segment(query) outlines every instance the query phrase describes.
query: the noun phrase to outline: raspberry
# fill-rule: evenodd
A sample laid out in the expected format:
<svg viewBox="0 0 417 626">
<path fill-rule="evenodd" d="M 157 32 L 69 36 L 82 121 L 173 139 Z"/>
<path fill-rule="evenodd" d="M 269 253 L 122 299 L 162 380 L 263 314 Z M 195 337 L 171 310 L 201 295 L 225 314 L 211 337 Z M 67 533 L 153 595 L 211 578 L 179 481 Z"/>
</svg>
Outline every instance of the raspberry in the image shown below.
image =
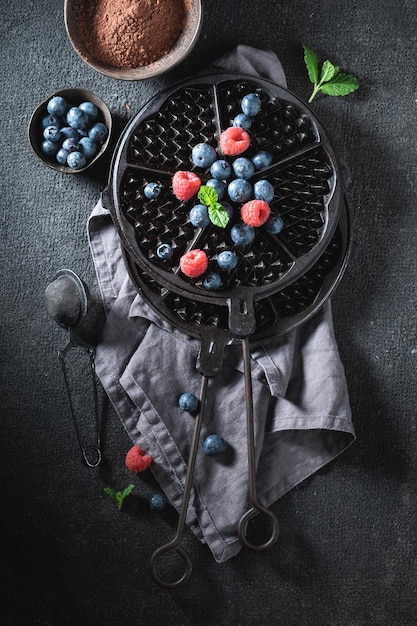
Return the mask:
<svg viewBox="0 0 417 626">
<path fill-rule="evenodd" d="M 242 127 L 229 127 L 220 134 L 220 147 L 224 155 L 232 156 L 243 153 L 250 145 L 250 136 Z"/>
<path fill-rule="evenodd" d="M 191 197 L 197 193 L 201 185 L 201 181 L 199 177 L 192 172 L 188 171 L 178 171 L 173 175 L 172 186 L 174 195 L 180 200 L 183 201 L 189 200 Z"/>
<path fill-rule="evenodd" d="M 264 224 L 268 220 L 270 213 L 270 207 L 265 201 L 259 200 L 251 200 L 243 205 L 241 209 L 241 216 L 243 221 L 247 224 L 254 227 L 258 227 Z"/>
<path fill-rule="evenodd" d="M 187 276 L 191 278 L 197 277 L 201 275 L 207 270 L 208 264 L 208 259 L 206 253 L 203 251 L 198 249 L 194 249 L 189 251 L 182 256 L 180 260 L 180 267 L 182 272 Z"/>
<path fill-rule="evenodd" d="M 143 452 L 142 448 L 138 445 L 134 445 L 128 452 L 125 458 L 125 464 L 128 469 L 134 473 L 138 473 L 143 471 L 148 468 L 152 460 L 151 456 Z"/>
</svg>

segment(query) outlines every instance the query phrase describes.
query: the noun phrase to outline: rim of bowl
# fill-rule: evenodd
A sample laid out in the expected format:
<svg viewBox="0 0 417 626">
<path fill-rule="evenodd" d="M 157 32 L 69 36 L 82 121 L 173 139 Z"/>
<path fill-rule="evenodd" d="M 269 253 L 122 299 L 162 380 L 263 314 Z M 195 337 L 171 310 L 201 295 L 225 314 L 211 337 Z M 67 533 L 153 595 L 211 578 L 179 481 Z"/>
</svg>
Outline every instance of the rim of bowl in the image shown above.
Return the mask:
<svg viewBox="0 0 417 626">
<path fill-rule="evenodd" d="M 136 68 L 120 68 L 107 65 L 95 58 L 86 51 L 78 30 L 77 15 L 80 0 L 65 0 L 64 9 L 64 18 L 67 35 L 74 50 L 81 59 L 90 67 L 102 74 L 115 79 L 135 81 L 154 77 L 170 71 L 187 57 L 196 43 L 200 34 L 202 26 L 202 0 L 184 0 L 187 16 L 186 23 L 181 35 L 169 52 L 160 59 L 150 64 Z"/>
<path fill-rule="evenodd" d="M 105 152 L 109 143 L 112 130 L 112 117 L 109 109 L 102 99 L 93 92 L 80 88 L 66 88 L 54 92 L 37 107 L 32 114 L 29 122 L 28 129 L 29 142 L 34 152 L 43 163 L 55 170 L 65 173 L 78 174 L 84 172 L 92 166 Z M 82 168 L 78 169 L 74 169 L 59 163 L 49 158 L 41 151 L 42 135 L 41 119 L 47 114 L 47 103 L 55 96 L 62 96 L 71 104 L 77 105 L 84 101 L 89 101 L 97 106 L 101 114 L 102 120 L 106 125 L 108 129 L 108 134 L 98 153 Z"/>
</svg>

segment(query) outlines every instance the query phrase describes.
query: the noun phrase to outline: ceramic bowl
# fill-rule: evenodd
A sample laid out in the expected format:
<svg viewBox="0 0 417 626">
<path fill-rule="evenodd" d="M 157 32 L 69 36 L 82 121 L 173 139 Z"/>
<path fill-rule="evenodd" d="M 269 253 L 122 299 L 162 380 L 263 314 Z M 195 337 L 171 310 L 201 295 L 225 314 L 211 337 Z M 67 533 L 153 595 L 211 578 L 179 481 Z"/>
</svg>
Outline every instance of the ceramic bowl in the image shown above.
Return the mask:
<svg viewBox="0 0 417 626">
<path fill-rule="evenodd" d="M 29 142 L 34 152 L 39 159 L 48 166 L 60 172 L 77 174 L 82 173 L 89 169 L 106 151 L 109 144 L 112 128 L 112 119 L 111 114 L 107 106 L 97 95 L 92 92 L 87 90 L 74 88 L 75 89 L 63 89 L 52 94 L 36 108 L 32 115 L 29 123 L 28 132 Z M 67 102 L 69 106 L 77 106 L 83 102 L 92 102 L 97 108 L 99 112 L 97 120 L 105 124 L 108 130 L 108 134 L 105 140 L 100 146 L 99 151 L 91 158 L 87 162 L 85 166 L 79 169 L 75 169 L 57 162 L 54 155 L 48 156 L 42 149 L 42 144 L 44 140 L 42 120 L 48 115 L 47 106 L 49 102 L 55 96 L 62 96 Z"/>
<path fill-rule="evenodd" d="M 83 0 L 65 0 L 64 15 L 67 34 L 74 50 L 85 63 L 95 70 L 105 75 L 116 79 L 133 81 L 146 79 L 164 74 L 172 69 L 188 56 L 195 44 L 200 34 L 202 22 L 202 5 L 201 0 L 184 0 L 186 15 L 184 27 L 179 38 L 170 51 L 159 59 L 149 64 L 134 68 L 115 67 L 104 63 L 99 59 L 95 58 L 89 53 L 81 36 L 78 21 L 79 8 Z"/>
</svg>

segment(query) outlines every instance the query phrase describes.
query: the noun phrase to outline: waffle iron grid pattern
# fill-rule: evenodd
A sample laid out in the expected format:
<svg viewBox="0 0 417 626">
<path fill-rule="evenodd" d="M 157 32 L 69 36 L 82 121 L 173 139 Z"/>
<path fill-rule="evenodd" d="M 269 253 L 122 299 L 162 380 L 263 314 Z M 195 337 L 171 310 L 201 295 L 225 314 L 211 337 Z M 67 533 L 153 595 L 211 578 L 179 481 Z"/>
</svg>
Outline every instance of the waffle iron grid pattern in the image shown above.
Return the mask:
<svg viewBox="0 0 417 626">
<path fill-rule="evenodd" d="M 209 270 L 218 271 L 216 259 L 220 251 L 234 247 L 240 261 L 234 272 L 222 274 L 223 284 L 232 288 L 238 285 L 258 286 L 275 281 L 286 272 L 294 260 L 311 250 L 319 241 L 324 224 L 324 199 L 330 190 L 330 181 L 333 171 L 320 144 L 309 118 L 294 105 L 269 96 L 246 81 L 229 81 L 216 90 L 206 85 L 185 87 L 173 93 L 157 112 L 146 118 L 137 128 L 132 136 L 127 167 L 121 187 L 121 206 L 127 218 L 135 226 L 136 238 L 140 252 L 155 265 L 178 273 L 179 259 L 188 249 L 198 247 L 205 250 L 210 260 Z M 238 211 L 225 230 L 210 226 L 200 231 L 194 228 L 188 219 L 189 211 L 196 202 L 196 198 L 184 203 L 177 200 L 170 189 L 173 174 L 179 169 L 196 170 L 204 182 L 211 176 L 192 165 L 191 158 L 191 147 L 200 142 L 217 143 L 219 132 L 231 124 L 232 119 L 239 111 L 239 104 L 244 94 L 256 90 L 262 101 L 262 110 L 255 118 L 250 132 L 252 143 L 245 155 L 249 156 L 262 148 L 273 154 L 273 166 L 254 175 L 252 182 L 265 177 L 272 183 L 277 195 L 271 203 L 271 212 L 280 214 L 284 222 L 284 229 L 279 236 L 270 235 L 260 228 L 253 244 L 248 248 L 237 250 L 230 237 L 230 228 L 239 220 Z M 162 193 L 156 201 L 146 199 L 142 191 L 147 183 L 156 180 L 162 184 Z M 159 243 L 170 243 L 174 249 L 174 256 L 168 261 L 162 261 L 155 255 Z"/>
<path fill-rule="evenodd" d="M 323 281 L 329 274 L 333 274 L 343 260 L 344 250 L 342 233 L 338 227 L 326 251 L 315 264 L 303 275 L 290 285 L 270 296 L 256 301 L 254 305 L 256 321 L 257 334 L 271 329 L 278 323 L 305 313 L 316 301 L 323 286 Z M 158 303 L 157 309 L 166 315 L 171 316 L 173 321 L 177 320 L 182 325 L 194 330 L 212 327 L 228 331 L 228 307 L 220 305 L 197 301 L 170 291 L 166 290 L 130 260 L 129 265 L 130 274 L 133 282 L 140 291 L 145 290 L 155 296 Z M 147 300 L 154 300 L 152 295 Z"/>
<path fill-rule="evenodd" d="M 294 104 L 273 96 L 248 80 L 233 79 L 215 86 L 208 84 L 187 85 L 173 92 L 158 109 L 140 121 L 130 135 L 125 168 L 120 181 L 119 194 L 121 211 L 133 226 L 140 253 L 155 266 L 178 274 L 180 257 L 189 249 L 199 247 L 207 252 L 210 270 L 219 272 L 215 257 L 223 250 L 232 248 L 238 253 L 239 263 L 234 272 L 223 273 L 222 278 L 227 287 L 264 285 L 280 278 L 297 258 L 309 252 L 317 243 L 325 226 L 325 203 L 332 186 L 335 173 L 314 124 L 306 114 Z M 240 111 L 240 101 L 245 94 L 254 91 L 260 95 L 262 103 L 261 111 L 254 119 L 250 131 L 251 145 L 244 155 L 249 157 L 259 150 L 268 150 L 273 156 L 271 167 L 256 174 L 250 182 L 266 177 L 277 192 L 271 204 L 271 212 L 279 214 L 284 220 L 284 230 L 275 237 L 258 228 L 253 245 L 244 249 L 237 248 L 230 239 L 230 227 L 239 220 L 238 209 L 225 230 L 212 226 L 197 230 L 189 221 L 188 213 L 197 201 L 179 202 L 171 191 L 172 175 L 180 169 L 196 171 L 204 184 L 211 175 L 192 164 L 191 149 L 196 143 L 205 142 L 217 147 L 220 132 L 232 124 L 233 119 Z M 301 277 L 272 295 L 255 301 L 255 310 L 257 333 L 274 326 L 279 320 L 290 319 L 309 309 L 318 297 L 325 277 L 333 272 L 343 253 L 343 237 L 338 227 L 324 252 Z M 156 297 L 157 309 L 191 328 L 213 327 L 228 330 L 228 308 L 218 304 L 191 298 L 163 287 L 133 260 L 129 258 L 130 274 L 137 289 Z M 157 200 L 148 200 L 143 193 L 145 184 L 158 180 L 163 187 Z M 170 243 L 175 253 L 169 261 L 161 261 L 155 254 L 160 243 Z M 199 280 L 194 280 L 193 285 L 202 287 Z"/>
</svg>

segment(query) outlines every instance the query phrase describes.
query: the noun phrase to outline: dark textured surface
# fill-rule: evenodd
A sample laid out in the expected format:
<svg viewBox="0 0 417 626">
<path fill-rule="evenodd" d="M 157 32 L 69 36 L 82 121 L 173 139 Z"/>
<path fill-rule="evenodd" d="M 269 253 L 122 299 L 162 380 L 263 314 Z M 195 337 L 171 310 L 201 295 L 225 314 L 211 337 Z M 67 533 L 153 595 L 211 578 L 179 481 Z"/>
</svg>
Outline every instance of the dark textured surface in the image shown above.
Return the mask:
<svg viewBox="0 0 417 626">
<path fill-rule="evenodd" d="M 63 2 L 51 0 L 2 3 L 1 174 L 1 232 L 0 263 L 3 310 L 0 320 L 1 342 L 1 520 L 2 524 L 0 617 L 2 624 L 70 625 L 79 624 L 215 625 L 280 624 L 287 626 L 323 626 L 414 625 L 417 610 L 416 565 L 417 452 L 415 419 L 417 342 L 416 333 L 416 220 L 415 53 L 417 21 L 415 2 L 332 0 L 287 2 L 204 1 L 205 19 L 200 41 L 188 61 L 163 78 L 139 83 L 121 83 L 95 73 L 77 59 L 67 40 L 63 22 Z M 345 98 L 317 97 L 312 106 L 353 178 L 348 196 L 352 211 L 357 254 L 333 300 L 336 331 L 347 376 L 358 440 L 345 455 L 273 506 L 281 522 L 281 539 L 273 549 L 261 555 L 245 551 L 222 566 L 216 565 L 207 549 L 187 533 L 185 544 L 196 566 L 190 583 L 176 592 L 161 591 L 149 578 L 147 564 L 153 549 L 172 537 L 177 517 L 168 510 L 161 515 L 150 512 L 145 498 L 155 488 L 149 475 L 134 479 L 124 467 L 124 456 L 131 443 L 102 394 L 104 461 L 99 469 L 86 468 L 81 462 L 56 353 L 66 340 L 65 333 L 45 314 L 43 292 L 59 268 L 68 267 L 80 274 L 94 290 L 95 278 L 86 238 L 86 220 L 107 180 L 105 163 L 88 177 L 63 175 L 42 165 L 31 152 L 25 134 L 31 111 L 56 89 L 78 86 L 93 90 L 109 105 L 119 130 L 154 93 L 191 74 L 236 43 L 272 48 L 282 60 L 290 90 L 305 100 L 311 93 L 302 58 L 302 43 L 359 77 L 361 90 Z M 121 513 L 103 491 L 104 487 L 122 488 L 134 481 L 136 490 Z M 92 407 L 85 371 L 75 380 L 77 409 L 91 417 Z"/>
</svg>

